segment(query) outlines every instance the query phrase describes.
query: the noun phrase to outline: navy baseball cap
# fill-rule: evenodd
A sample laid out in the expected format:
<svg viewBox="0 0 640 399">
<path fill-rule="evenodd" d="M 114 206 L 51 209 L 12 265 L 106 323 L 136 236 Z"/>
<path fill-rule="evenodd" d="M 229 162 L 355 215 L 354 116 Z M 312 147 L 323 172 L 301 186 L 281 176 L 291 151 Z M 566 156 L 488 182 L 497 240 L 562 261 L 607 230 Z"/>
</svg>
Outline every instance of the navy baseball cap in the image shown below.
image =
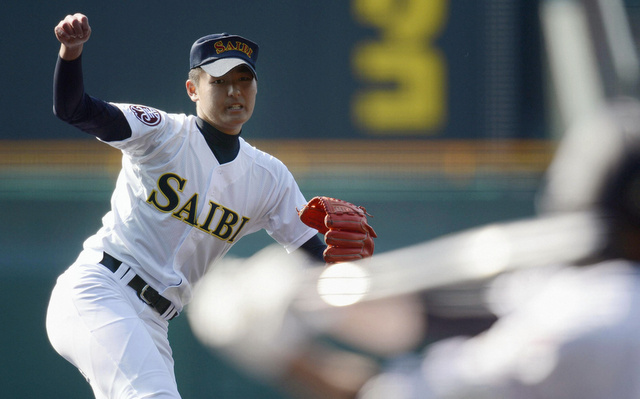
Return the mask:
<svg viewBox="0 0 640 399">
<path fill-rule="evenodd" d="M 193 43 L 190 53 L 190 69 L 200 67 L 213 77 L 219 77 L 224 75 L 237 66 L 244 64 L 248 66 L 257 79 L 255 62 L 257 61 L 259 46 L 255 43 L 243 37 L 226 33 L 218 33 L 204 36 Z"/>
</svg>

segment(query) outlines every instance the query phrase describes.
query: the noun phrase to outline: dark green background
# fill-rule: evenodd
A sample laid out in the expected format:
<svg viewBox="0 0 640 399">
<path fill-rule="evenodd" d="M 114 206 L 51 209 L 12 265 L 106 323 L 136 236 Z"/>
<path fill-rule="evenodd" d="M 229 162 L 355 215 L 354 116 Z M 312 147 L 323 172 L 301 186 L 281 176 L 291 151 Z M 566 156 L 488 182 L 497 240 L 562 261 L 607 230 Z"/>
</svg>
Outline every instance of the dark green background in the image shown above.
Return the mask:
<svg viewBox="0 0 640 399">
<path fill-rule="evenodd" d="M 51 79 L 58 47 L 52 28 L 67 14 L 82 12 L 89 16 L 93 34 L 85 49 L 84 60 L 87 92 L 108 101 L 145 104 L 169 111 L 191 113 L 194 106 L 185 94 L 189 50 L 194 40 L 206 34 L 225 31 L 248 37 L 260 44 L 258 103 L 254 117 L 245 128 L 246 136 L 256 138 L 372 138 L 371 132 L 359 130 L 351 121 L 351 100 L 355 93 L 371 84 L 355 75 L 350 56 L 357 45 L 370 40 L 380 40 L 381 31 L 355 21 L 350 0 L 307 1 L 296 0 L 227 2 L 213 1 L 174 2 L 170 1 L 87 1 L 71 0 L 51 2 L 25 0 L 4 2 L 0 19 L 2 28 L 1 55 L 0 138 L 76 138 L 79 133 L 54 119 L 51 113 Z M 448 119 L 442 128 L 427 134 L 434 138 L 465 138 L 544 137 L 543 100 L 541 53 L 536 0 L 443 0 L 447 5 L 446 23 L 432 45 L 443 53 L 446 64 Z M 392 0 L 400 7 L 416 0 Z M 388 132 L 396 137 L 403 132 Z"/>
<path fill-rule="evenodd" d="M 52 28 L 67 14 L 80 11 L 88 15 L 94 32 L 84 57 L 86 87 L 91 94 L 109 101 L 140 103 L 175 112 L 192 113 L 193 106 L 184 93 L 190 44 L 198 37 L 214 32 L 227 31 L 249 37 L 261 44 L 258 68 L 260 79 L 257 111 L 242 133 L 248 138 L 338 138 L 373 139 L 372 133 L 356 128 L 350 114 L 350 100 L 363 83 L 354 77 L 350 57 L 355 43 L 377 37 L 374 29 L 356 24 L 348 0 L 306 1 L 299 0 L 226 2 L 206 1 L 9 1 L 2 4 L 0 51 L 0 140 L 85 139 L 83 134 L 55 119 L 51 111 L 52 76 L 58 47 Z M 96 231 L 107 208 L 112 181 L 96 182 L 103 190 L 86 195 L 57 197 L 44 189 L 27 192 L 0 191 L 1 214 L 0 301 L 4 311 L 1 333 L 2 398 L 91 398 L 90 389 L 76 370 L 53 352 L 45 336 L 44 319 L 49 293 L 56 278 L 77 255 L 85 238 Z M 425 136 L 425 140 L 454 139 L 544 138 L 546 134 L 544 112 L 540 41 L 535 1 L 450 0 L 448 22 L 437 43 L 447 57 L 449 115 L 445 126 Z M 321 194 L 345 198 L 366 206 L 375 216 L 372 222 L 378 233 L 377 252 L 383 252 L 477 225 L 531 215 L 536 184 L 493 184 L 504 177 L 496 174 L 482 184 L 450 185 L 416 189 L 408 196 L 383 184 L 362 190 L 344 191 L 301 179 L 300 184 L 306 196 Z M 278 398 L 278 393 L 246 378 L 195 341 L 183 316 L 172 322 L 170 333 L 175 355 L 177 377 L 183 398 Z M 501 65 L 512 79 L 503 93 L 487 85 L 487 65 Z M 233 255 L 248 256 L 272 241 L 263 233 L 245 239 L 233 248 Z M 513 39 L 497 59 L 490 59 L 489 29 L 501 29 Z M 488 15 L 504 6 L 511 12 L 505 26 L 487 26 Z M 22 176 L 38 188 L 40 177 Z M 507 125 L 491 124 L 504 115 Z M 487 102 L 496 93 L 504 95 L 497 101 Z M 0 179 L 16 178 L 1 171 Z M 403 135 L 389 131 L 396 138 Z"/>
</svg>

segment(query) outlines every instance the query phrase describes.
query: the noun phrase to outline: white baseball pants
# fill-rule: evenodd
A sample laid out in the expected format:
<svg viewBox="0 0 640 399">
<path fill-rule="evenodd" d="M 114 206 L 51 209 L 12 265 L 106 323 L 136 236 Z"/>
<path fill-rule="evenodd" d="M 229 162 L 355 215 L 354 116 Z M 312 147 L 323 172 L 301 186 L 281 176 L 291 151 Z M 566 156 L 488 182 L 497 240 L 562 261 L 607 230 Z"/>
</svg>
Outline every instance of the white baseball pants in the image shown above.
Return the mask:
<svg viewBox="0 0 640 399">
<path fill-rule="evenodd" d="M 46 326 L 50 342 L 58 353 L 78 368 L 90 384 L 97 399 L 131 399 L 135 398 L 180 399 L 176 384 L 172 354 L 168 339 L 168 323 L 153 309 L 138 298 L 134 290 L 126 285 L 133 276 L 126 276 L 128 268 L 124 263 L 114 274 L 101 264 L 79 260 L 59 277 L 52 293 L 47 313 Z"/>
</svg>

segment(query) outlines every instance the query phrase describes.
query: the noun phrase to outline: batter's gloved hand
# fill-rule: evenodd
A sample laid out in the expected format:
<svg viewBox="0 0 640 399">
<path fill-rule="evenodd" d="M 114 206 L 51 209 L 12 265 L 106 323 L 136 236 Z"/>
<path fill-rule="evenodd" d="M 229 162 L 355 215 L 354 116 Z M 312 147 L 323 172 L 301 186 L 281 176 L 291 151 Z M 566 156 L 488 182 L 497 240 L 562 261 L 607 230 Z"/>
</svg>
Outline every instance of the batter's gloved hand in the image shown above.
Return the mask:
<svg viewBox="0 0 640 399">
<path fill-rule="evenodd" d="M 369 257 L 373 254 L 374 248 L 373 238 L 377 237 L 375 230 L 367 223 L 367 216 L 372 216 L 367 213 L 365 208 L 345 201 L 329 197 L 319 196 L 311 199 L 298 213 L 302 222 L 318 231 L 325 236 L 325 241 L 327 248 L 324 252 L 324 260 L 328 263 L 333 263 L 357 260 Z"/>
</svg>

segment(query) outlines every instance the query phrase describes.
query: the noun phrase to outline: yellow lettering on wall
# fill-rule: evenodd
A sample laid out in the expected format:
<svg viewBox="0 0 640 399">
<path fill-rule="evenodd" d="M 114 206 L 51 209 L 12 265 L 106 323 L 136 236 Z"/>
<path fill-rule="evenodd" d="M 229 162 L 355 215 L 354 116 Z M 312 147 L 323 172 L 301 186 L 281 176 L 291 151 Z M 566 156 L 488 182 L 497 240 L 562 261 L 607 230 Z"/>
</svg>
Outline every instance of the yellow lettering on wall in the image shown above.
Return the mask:
<svg viewBox="0 0 640 399">
<path fill-rule="evenodd" d="M 433 40 L 445 25 L 447 0 L 353 0 L 353 10 L 360 23 L 377 27 L 380 33 L 380 41 L 360 43 L 354 51 L 352 61 L 356 73 L 368 86 L 354 96 L 352 108 L 354 118 L 357 124 L 376 134 L 428 134 L 445 123 L 447 112 L 447 75 L 445 58 L 442 52 L 433 46 Z"/>
</svg>

